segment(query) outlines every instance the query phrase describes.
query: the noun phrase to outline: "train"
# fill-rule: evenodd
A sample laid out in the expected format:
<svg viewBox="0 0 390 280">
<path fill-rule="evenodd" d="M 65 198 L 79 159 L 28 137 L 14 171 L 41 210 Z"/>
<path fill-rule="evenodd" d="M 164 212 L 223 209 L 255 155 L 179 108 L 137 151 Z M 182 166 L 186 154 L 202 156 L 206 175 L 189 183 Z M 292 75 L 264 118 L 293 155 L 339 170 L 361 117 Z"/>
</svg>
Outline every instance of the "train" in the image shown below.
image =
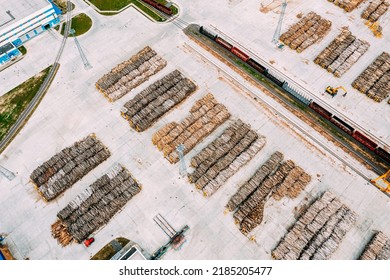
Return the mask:
<svg viewBox="0 0 390 280">
<path fill-rule="evenodd" d="M 158 10 L 170 16 L 174 13 L 173 12 L 172 9 L 161 4 L 156 1 L 152 0 L 141 0 L 144 2 L 152 6 Z"/>
<path fill-rule="evenodd" d="M 363 133 L 359 131 L 352 126 L 324 108 L 313 100 L 311 98 L 306 105 L 316 113 L 326 119 L 352 137 L 357 141 L 376 154 L 388 163 L 390 164 L 390 153 L 385 150 Z M 199 27 L 199 32 L 211 40 L 215 42 L 233 54 L 252 68 L 259 73 L 263 75 L 274 83 L 282 88 L 287 93 L 292 94 L 288 91 L 284 87 L 288 83 L 281 78 L 271 74 L 269 69 L 261 64 L 244 52 L 216 34 L 208 30 L 202 26 Z"/>
</svg>

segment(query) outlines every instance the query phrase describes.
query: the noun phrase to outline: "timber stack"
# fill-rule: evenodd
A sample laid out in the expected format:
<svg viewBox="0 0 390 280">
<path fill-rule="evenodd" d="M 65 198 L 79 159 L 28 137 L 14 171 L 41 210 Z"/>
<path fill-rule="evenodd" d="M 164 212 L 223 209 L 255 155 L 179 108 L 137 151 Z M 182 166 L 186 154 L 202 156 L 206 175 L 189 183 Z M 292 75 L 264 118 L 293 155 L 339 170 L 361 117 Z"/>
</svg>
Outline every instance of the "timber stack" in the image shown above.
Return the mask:
<svg viewBox="0 0 390 280">
<path fill-rule="evenodd" d="M 355 80 L 352 84 L 353 87 L 366 95 L 377 102 L 380 102 L 389 97 L 390 91 L 390 57 L 389 53 L 384 52 L 378 56 Z"/>
<path fill-rule="evenodd" d="M 64 149 L 36 168 L 30 175 L 30 180 L 43 198 L 47 201 L 49 201 L 55 198 L 79 180 L 105 160 L 111 155 L 109 150 L 98 140 L 94 134 L 92 134 L 82 140 L 75 143 L 71 146 Z"/>
<path fill-rule="evenodd" d="M 115 67 L 96 82 L 96 88 L 111 102 L 116 101 L 128 93 L 133 89 L 147 80 L 166 66 L 167 62 L 163 59 L 153 50 L 148 45 L 128 60 L 123 62 Z"/>
<path fill-rule="evenodd" d="M 316 200 L 306 211 L 292 227 L 277 246 L 272 252 L 272 257 L 277 260 L 324 260 L 329 259 L 339 246 L 343 240 L 346 234 L 356 222 L 357 217 L 356 213 L 351 210 L 330 192 L 325 192 L 322 197 Z"/>
<path fill-rule="evenodd" d="M 327 20 L 323 18 L 319 15 L 313 12 L 310 12 L 296 23 L 291 26 L 287 31 L 280 36 L 281 41 L 292 49 L 297 51 L 299 53 L 301 52 L 310 46 L 322 40 L 329 32 L 332 24 L 331 21 Z"/>
<path fill-rule="evenodd" d="M 335 76 L 340 77 L 350 69 L 360 58 L 368 49 L 370 45 L 367 41 L 361 40 L 356 38 L 348 29 L 344 29 L 315 59 L 314 62 L 331 73 Z"/>
<path fill-rule="evenodd" d="M 340 7 L 346 11 L 346 12 L 350 12 L 359 6 L 364 0 L 329 0 L 327 1 L 332 2 L 336 5 Z"/>
<path fill-rule="evenodd" d="M 165 76 L 161 79 L 155 82 L 138 94 L 132 99 L 125 104 L 121 112 L 122 117 L 126 119 L 132 128 L 139 132 L 144 131 L 151 126 L 161 117 L 170 110 L 182 102 L 196 90 L 196 85 L 191 80 L 187 78 L 178 70 L 174 70 L 174 71 Z"/>
<path fill-rule="evenodd" d="M 247 163 L 262 149 L 266 142 L 265 137 L 259 135 L 247 124 L 238 119 L 232 124 L 217 138 L 191 159 L 191 165 L 195 170 L 188 175 L 189 181 L 195 184 L 196 188 L 202 191 L 205 196 L 210 196 L 214 193 L 232 176 L 243 166 Z"/>
<path fill-rule="evenodd" d="M 390 260 L 390 239 L 382 232 L 377 232 L 366 247 L 364 251 L 360 257 L 360 260 Z"/>
<path fill-rule="evenodd" d="M 379 20 L 387 11 L 389 8 L 390 4 L 390 0 L 374 0 L 370 2 L 370 3 L 361 15 L 362 18 L 370 21 L 371 22 L 375 22 Z"/>
<path fill-rule="evenodd" d="M 108 174 L 105 174 L 88 187 L 56 215 L 58 219 L 52 226 L 52 235 L 63 247 L 75 241 L 80 243 L 97 230 L 108 223 L 113 216 L 126 205 L 126 203 L 141 191 L 141 187 L 138 183 L 132 176 L 127 169 L 120 165 L 116 165 Z"/>
<path fill-rule="evenodd" d="M 304 172 L 302 168 L 298 166 L 291 160 L 283 161 L 283 154 L 277 151 L 265 162 L 245 184 L 241 186 L 235 194 L 234 194 L 226 205 L 227 211 L 234 212 L 233 217 L 241 232 L 245 235 L 247 235 L 262 222 L 264 209 L 267 199 L 272 196 L 279 200 L 286 195 L 292 198 L 296 197 L 304 189 L 311 179 L 310 175 Z"/>
<path fill-rule="evenodd" d="M 170 163 L 176 163 L 180 159 L 176 149 L 178 145 L 183 144 L 184 146 L 184 154 L 186 154 L 190 151 L 201 141 L 210 134 L 230 117 L 230 114 L 227 108 L 216 100 L 212 94 L 207 94 L 206 96 L 196 101 L 194 105 L 190 110 L 190 114 L 179 124 L 175 122 L 169 123 L 156 132 L 152 137 L 153 144 L 157 146 L 159 150 L 163 151 L 164 155 Z"/>
</svg>

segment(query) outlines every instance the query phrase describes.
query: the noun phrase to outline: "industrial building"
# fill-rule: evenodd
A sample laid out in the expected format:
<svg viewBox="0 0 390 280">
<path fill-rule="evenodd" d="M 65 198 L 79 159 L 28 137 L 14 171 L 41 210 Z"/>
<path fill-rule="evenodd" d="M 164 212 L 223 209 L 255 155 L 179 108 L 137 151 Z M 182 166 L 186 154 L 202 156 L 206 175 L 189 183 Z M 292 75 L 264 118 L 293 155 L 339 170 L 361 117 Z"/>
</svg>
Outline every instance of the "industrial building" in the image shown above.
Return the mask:
<svg viewBox="0 0 390 280">
<path fill-rule="evenodd" d="M 17 48 L 24 44 L 27 41 L 35 37 L 50 28 L 59 23 L 60 20 L 58 16 L 61 12 L 50 0 L 36 0 L 32 1 L 24 0 L 16 0 L 12 1 L 6 0 L 0 0 L 0 52 L 0 66 L 21 55 L 21 53 Z"/>
</svg>

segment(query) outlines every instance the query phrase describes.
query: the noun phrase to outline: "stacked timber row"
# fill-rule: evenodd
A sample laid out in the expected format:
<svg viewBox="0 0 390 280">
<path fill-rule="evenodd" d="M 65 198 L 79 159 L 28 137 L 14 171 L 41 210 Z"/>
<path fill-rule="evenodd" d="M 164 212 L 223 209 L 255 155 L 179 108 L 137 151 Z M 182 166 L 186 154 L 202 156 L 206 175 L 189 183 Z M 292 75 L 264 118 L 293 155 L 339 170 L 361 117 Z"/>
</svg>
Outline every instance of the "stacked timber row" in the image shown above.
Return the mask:
<svg viewBox="0 0 390 280">
<path fill-rule="evenodd" d="M 310 182 L 311 177 L 292 161 L 290 160 L 283 162 L 283 154 L 279 152 L 275 152 L 255 173 L 250 180 L 240 187 L 236 193 L 229 201 L 226 206 L 228 211 L 235 212 L 233 215 L 235 222 L 238 226 L 241 232 L 245 235 L 249 234 L 254 228 L 262 223 L 264 207 L 269 196 L 272 195 L 279 199 L 286 195 L 292 197 L 296 197 L 305 187 Z"/>
<path fill-rule="evenodd" d="M 323 39 L 327 35 L 330 30 L 332 25 L 331 21 L 325 19 L 313 12 L 309 12 L 306 16 L 302 18 L 296 23 L 289 28 L 286 32 L 281 35 L 280 40 L 291 48 L 295 50 L 299 53 L 315 43 L 316 43 Z"/>
<path fill-rule="evenodd" d="M 239 119 L 231 125 L 217 138 L 191 159 L 191 166 L 195 168 L 193 172 L 189 174 L 189 181 L 195 184 L 196 188 L 203 191 L 204 196 L 210 196 L 214 193 L 232 176 L 243 166 L 251 160 L 262 148 L 266 142 L 264 137 L 259 135 L 246 124 Z"/>
<path fill-rule="evenodd" d="M 171 109 L 183 101 L 196 90 L 196 86 L 192 81 L 187 78 L 178 70 L 174 70 L 174 71 L 165 76 L 148 87 L 135 96 L 133 99 L 127 102 L 121 112 L 122 116 L 129 122 L 131 127 L 140 132 L 145 130 Z"/>
<path fill-rule="evenodd" d="M 327 1 L 332 2 L 336 5 L 342 8 L 347 12 L 349 12 L 353 10 L 359 6 L 364 0 L 329 0 Z"/>
<path fill-rule="evenodd" d="M 357 39 L 349 30 L 345 29 L 315 58 L 314 62 L 331 73 L 336 77 L 340 77 L 350 69 L 360 58 L 368 49 L 370 45 L 367 41 Z"/>
<path fill-rule="evenodd" d="M 332 194 L 326 191 L 322 197 L 315 201 L 292 227 L 286 235 L 282 239 L 278 245 L 272 252 L 272 258 L 279 260 L 295 260 L 300 259 L 307 260 L 311 259 L 316 260 L 322 260 L 329 259 L 337 249 L 341 243 L 344 237 L 356 221 L 357 215 Z"/>
<path fill-rule="evenodd" d="M 361 16 L 364 19 L 368 20 L 372 22 L 375 22 L 379 20 L 381 16 L 385 14 L 389 8 L 390 4 L 390 0 L 374 0 L 370 2 L 370 3 L 367 7 L 363 12 Z"/>
<path fill-rule="evenodd" d="M 377 102 L 380 102 L 388 97 L 390 92 L 390 55 L 384 51 L 382 54 L 377 57 L 375 61 L 368 66 L 355 80 L 352 84 L 352 86 L 369 97 L 373 99 Z"/>
<path fill-rule="evenodd" d="M 50 201 L 69 188 L 75 183 L 86 175 L 90 171 L 107 159 L 110 155 L 110 151 L 92 134 L 82 140 L 75 143 L 71 146 L 64 149 L 35 169 L 30 175 L 30 179 L 39 193 L 46 201 Z"/>
<path fill-rule="evenodd" d="M 147 46 L 129 59 L 113 68 L 112 70 L 97 81 L 96 86 L 99 91 L 111 102 L 117 100 L 145 81 L 151 76 L 155 74 L 165 67 L 167 63 L 153 50 L 148 46 Z"/>
<path fill-rule="evenodd" d="M 52 225 L 52 235 L 63 247 L 74 241 L 80 243 L 96 230 L 107 224 L 114 215 L 132 198 L 141 191 L 141 187 L 131 175 L 126 168 L 118 165 L 109 173 L 101 177 L 80 194 L 64 208 L 58 212 L 57 216 L 58 220 Z"/>
<path fill-rule="evenodd" d="M 157 146 L 159 150 L 163 151 L 165 157 L 172 163 L 178 162 L 179 156 L 176 147 L 181 144 L 185 145 L 183 153 L 186 154 L 190 151 L 201 141 L 210 134 L 230 117 L 230 114 L 227 108 L 222 104 L 218 103 L 212 94 L 208 94 L 194 103 L 194 105 L 190 110 L 190 115 L 183 120 L 180 124 L 173 122 L 166 125 L 155 133 L 152 138 L 153 144 Z"/>
<path fill-rule="evenodd" d="M 360 260 L 390 260 L 390 239 L 382 232 L 377 232 L 366 247 L 364 251 L 360 257 Z"/>
</svg>

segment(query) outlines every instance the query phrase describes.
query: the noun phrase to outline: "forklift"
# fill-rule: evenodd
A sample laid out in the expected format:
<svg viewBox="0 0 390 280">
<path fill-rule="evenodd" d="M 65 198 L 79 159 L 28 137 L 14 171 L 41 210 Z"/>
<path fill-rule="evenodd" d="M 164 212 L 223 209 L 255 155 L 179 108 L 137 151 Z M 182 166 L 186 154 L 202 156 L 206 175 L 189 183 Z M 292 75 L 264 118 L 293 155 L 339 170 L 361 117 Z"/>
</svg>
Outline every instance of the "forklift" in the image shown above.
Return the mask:
<svg viewBox="0 0 390 280">
<path fill-rule="evenodd" d="M 345 92 L 343 96 L 346 96 L 347 92 L 345 88 L 342 86 L 341 86 L 334 88 L 330 86 L 328 86 L 325 91 L 325 92 L 329 94 L 333 97 L 337 95 L 339 89 L 341 89 Z"/>
</svg>

